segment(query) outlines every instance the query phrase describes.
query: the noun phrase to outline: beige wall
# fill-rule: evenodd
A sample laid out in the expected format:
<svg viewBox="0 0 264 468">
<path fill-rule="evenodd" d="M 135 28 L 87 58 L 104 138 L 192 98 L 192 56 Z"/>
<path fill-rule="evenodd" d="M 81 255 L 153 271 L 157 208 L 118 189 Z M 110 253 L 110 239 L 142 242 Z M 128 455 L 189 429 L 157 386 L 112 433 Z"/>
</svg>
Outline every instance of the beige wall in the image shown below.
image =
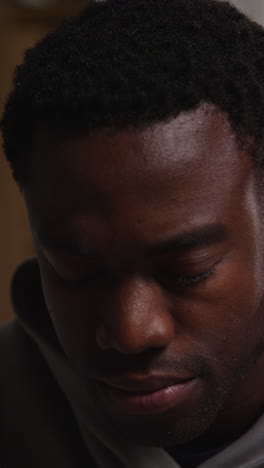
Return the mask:
<svg viewBox="0 0 264 468">
<path fill-rule="evenodd" d="M 263 25 L 264 25 L 264 1 L 262 0 L 231 0 L 235 5 L 247 14 L 253 19 Z"/>
<path fill-rule="evenodd" d="M 78 11 L 87 1 L 69 1 L 56 2 L 56 8 L 52 7 L 47 9 L 21 8 L 15 6 L 15 2 L 0 0 L 0 112 L 2 112 L 3 103 L 10 88 L 15 65 L 21 62 L 24 50 L 32 45 L 47 32 L 61 22 L 62 18 Z M 9 287 L 12 274 L 18 264 L 26 258 L 34 253 L 22 198 L 12 178 L 8 167 L 0 149 L 0 270 L 0 325 L 8 320 L 13 314 L 9 296 Z"/>
</svg>

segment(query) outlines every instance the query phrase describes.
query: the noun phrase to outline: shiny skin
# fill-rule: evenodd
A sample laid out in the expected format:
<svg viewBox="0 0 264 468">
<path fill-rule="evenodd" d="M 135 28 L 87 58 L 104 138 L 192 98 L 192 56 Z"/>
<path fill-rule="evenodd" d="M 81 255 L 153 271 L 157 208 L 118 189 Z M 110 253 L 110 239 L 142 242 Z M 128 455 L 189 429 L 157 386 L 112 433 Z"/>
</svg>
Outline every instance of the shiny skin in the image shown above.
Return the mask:
<svg viewBox="0 0 264 468">
<path fill-rule="evenodd" d="M 250 155 L 243 153 L 225 115 L 207 105 L 169 121 L 151 125 L 143 129 L 103 130 L 88 136 L 64 139 L 39 131 L 24 193 L 38 256 L 47 306 L 60 342 L 67 356 L 95 397 L 95 404 L 126 437 L 141 444 L 164 446 L 187 443 L 196 439 L 206 447 L 220 442 L 227 443 L 249 427 L 261 413 L 264 405 L 263 369 L 264 365 L 263 256 L 261 194 L 259 178 Z M 170 381 L 181 378 L 195 378 L 193 390 L 174 407 L 159 414 L 135 415 L 112 411 L 100 382 L 132 388 L 147 388 L 157 381 Z M 213 238 L 190 242 L 192 233 L 206 226 L 215 227 L 220 232 Z"/>
</svg>

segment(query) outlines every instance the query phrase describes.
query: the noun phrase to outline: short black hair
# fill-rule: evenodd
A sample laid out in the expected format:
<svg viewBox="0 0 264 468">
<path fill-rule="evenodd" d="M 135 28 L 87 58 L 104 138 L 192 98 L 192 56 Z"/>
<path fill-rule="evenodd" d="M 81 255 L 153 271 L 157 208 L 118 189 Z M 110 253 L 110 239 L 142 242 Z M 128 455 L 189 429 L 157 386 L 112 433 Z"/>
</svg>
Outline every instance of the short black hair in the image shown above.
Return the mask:
<svg viewBox="0 0 264 468">
<path fill-rule="evenodd" d="M 54 32 L 50 34 L 25 53 L 24 63 L 16 68 L 14 87 L 8 99 L 1 124 L 4 140 L 4 149 L 18 184 L 25 182 L 28 164 L 32 154 L 32 145 L 36 129 L 43 128 L 65 137 L 81 136 L 108 126 L 117 129 L 133 126 L 137 128 L 176 117 L 182 112 L 197 108 L 202 102 L 210 103 L 226 114 L 233 129 L 240 138 L 254 141 L 252 152 L 261 165 L 264 161 L 264 31 L 262 27 L 247 17 L 226 1 L 208 0 L 107 0 L 99 2 L 92 1 L 77 17 L 68 20 Z"/>
</svg>

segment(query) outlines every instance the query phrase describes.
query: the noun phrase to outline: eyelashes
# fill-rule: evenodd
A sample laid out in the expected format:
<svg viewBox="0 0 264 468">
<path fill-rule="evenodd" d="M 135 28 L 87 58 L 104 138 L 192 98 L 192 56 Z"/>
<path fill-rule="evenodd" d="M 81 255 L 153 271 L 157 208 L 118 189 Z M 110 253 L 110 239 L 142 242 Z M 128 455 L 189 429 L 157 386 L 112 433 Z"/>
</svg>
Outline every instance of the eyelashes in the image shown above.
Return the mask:
<svg viewBox="0 0 264 468">
<path fill-rule="evenodd" d="M 177 274 L 173 272 L 167 272 L 163 271 L 159 276 L 159 279 L 161 283 L 170 285 L 178 288 L 193 287 L 205 281 L 214 274 L 215 270 L 215 265 L 207 270 L 194 275 L 181 274 Z"/>
<path fill-rule="evenodd" d="M 176 273 L 172 271 L 168 271 L 164 270 L 159 272 L 156 276 L 156 280 L 161 284 L 170 288 L 181 288 L 194 287 L 204 282 L 215 273 L 215 265 L 205 271 L 192 275 L 182 274 Z M 106 273 L 102 271 L 96 270 L 93 272 L 91 272 L 83 277 L 74 279 L 74 278 L 69 279 L 63 277 L 59 275 L 64 284 L 69 287 L 80 287 L 85 286 L 87 287 L 96 285 L 100 286 L 100 284 L 107 283 L 111 283 L 111 277 L 107 277 Z"/>
<path fill-rule="evenodd" d="M 177 261 L 175 262 L 171 259 L 165 262 L 150 265 L 148 273 L 146 273 L 150 280 L 154 281 L 162 287 L 166 288 L 172 291 L 181 290 L 198 287 L 204 283 L 214 275 L 217 265 L 226 257 L 222 255 L 209 259 L 209 258 L 203 260 L 198 267 L 198 263 L 180 265 Z M 121 272 L 118 274 L 113 270 L 105 268 L 101 262 L 88 263 L 80 265 L 72 265 L 68 262 L 60 263 L 60 261 L 54 261 L 52 265 L 52 270 L 55 275 L 54 279 L 58 281 L 61 287 L 69 288 L 82 288 L 111 289 L 117 286 L 122 277 Z"/>
</svg>

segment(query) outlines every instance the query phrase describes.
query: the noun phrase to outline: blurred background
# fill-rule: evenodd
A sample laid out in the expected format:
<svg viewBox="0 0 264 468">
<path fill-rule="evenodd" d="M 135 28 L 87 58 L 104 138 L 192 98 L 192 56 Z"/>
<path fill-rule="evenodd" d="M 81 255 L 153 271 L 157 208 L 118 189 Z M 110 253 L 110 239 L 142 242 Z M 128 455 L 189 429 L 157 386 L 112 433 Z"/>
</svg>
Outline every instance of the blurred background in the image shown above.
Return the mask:
<svg viewBox="0 0 264 468">
<path fill-rule="evenodd" d="M 25 49 L 31 46 L 44 35 L 62 22 L 64 18 L 75 14 L 90 1 L 87 0 L 0 0 L 0 115 L 2 112 L 4 103 L 11 86 L 14 67 L 22 61 Z M 1 218 L 0 231 L 0 325 L 9 320 L 13 314 L 9 296 L 9 290 L 10 280 L 17 265 L 26 258 L 34 255 L 34 250 L 32 244 L 25 211 L 20 194 L 13 180 L 0 147 L 0 214 Z M 264 24 L 264 0 L 233 0 L 234 4 L 250 15 L 254 19 Z"/>
</svg>

